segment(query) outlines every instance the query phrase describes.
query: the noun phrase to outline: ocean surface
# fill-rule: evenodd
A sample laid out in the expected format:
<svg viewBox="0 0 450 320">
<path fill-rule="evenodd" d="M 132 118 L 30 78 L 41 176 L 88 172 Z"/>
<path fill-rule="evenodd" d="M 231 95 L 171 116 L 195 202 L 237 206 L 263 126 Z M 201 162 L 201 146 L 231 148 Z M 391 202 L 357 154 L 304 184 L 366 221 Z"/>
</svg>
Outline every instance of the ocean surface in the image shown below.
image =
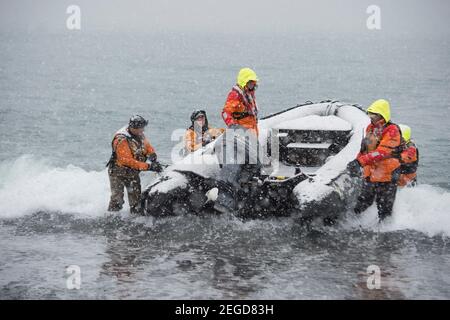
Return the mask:
<svg viewBox="0 0 450 320">
<path fill-rule="evenodd" d="M 253 35 L 170 33 L 72 32 L 57 33 L 0 31 L 0 299 L 364 299 L 450 299 L 450 177 L 448 156 L 450 152 L 450 39 L 437 36 L 393 35 L 384 32 L 348 33 L 303 33 L 287 35 Z M 392 218 L 381 225 L 377 225 L 376 208 L 372 207 L 358 220 L 348 213 L 334 227 L 314 226 L 310 231 L 299 227 L 290 218 L 242 221 L 232 216 L 201 217 L 192 215 L 159 219 L 131 216 L 127 207 L 115 218 L 104 218 L 109 198 L 109 183 L 105 165 L 110 155 L 110 142 L 115 131 L 126 124 L 131 115 L 140 114 L 150 121 L 146 133 L 162 161 L 170 164 L 170 152 L 178 141 L 171 141 L 172 131 L 189 127 L 189 116 L 194 109 L 205 108 L 213 125 L 222 126 L 220 111 L 239 69 L 246 66 L 253 68 L 261 80 L 256 95 L 263 116 L 303 102 L 333 99 L 368 106 L 374 99 L 383 98 L 391 101 L 393 121 L 411 126 L 413 138 L 420 149 L 419 187 L 399 191 Z M 368 266 L 378 266 L 381 272 L 381 289 L 367 289 Z M 70 289 L 67 266 L 80 267 L 80 289 Z M 142 173 L 143 187 L 155 177 L 153 173 Z"/>
</svg>

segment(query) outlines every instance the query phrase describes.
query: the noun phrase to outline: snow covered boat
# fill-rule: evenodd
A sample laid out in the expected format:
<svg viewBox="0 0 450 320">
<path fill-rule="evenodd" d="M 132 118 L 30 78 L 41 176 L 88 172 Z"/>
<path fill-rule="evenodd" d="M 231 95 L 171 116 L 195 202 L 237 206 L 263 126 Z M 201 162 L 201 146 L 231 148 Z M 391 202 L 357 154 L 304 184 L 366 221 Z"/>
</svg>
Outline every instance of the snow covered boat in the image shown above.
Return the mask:
<svg viewBox="0 0 450 320">
<path fill-rule="evenodd" d="M 359 150 L 364 129 L 369 124 L 369 118 L 359 106 L 328 100 L 317 103 L 308 102 L 264 117 L 259 122 L 259 136 L 254 144 L 246 134 L 227 131 L 216 140 L 176 162 L 165 170 L 163 174 L 149 185 L 142 194 L 142 202 L 144 214 L 158 216 L 175 215 L 189 213 L 216 212 L 220 213 L 229 212 L 244 218 L 261 218 L 271 216 L 287 216 L 294 215 L 299 219 L 323 218 L 332 221 L 344 210 L 353 199 L 360 186 L 358 179 L 352 179 L 346 169 L 348 163 L 354 159 Z"/>
</svg>

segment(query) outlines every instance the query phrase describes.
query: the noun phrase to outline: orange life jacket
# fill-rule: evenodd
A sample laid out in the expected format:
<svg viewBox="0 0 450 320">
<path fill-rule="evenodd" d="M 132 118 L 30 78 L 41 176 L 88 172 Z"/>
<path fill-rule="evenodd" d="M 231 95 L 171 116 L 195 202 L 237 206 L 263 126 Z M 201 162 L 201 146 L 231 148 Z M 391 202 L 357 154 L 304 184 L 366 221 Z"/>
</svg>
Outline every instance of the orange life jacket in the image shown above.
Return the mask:
<svg viewBox="0 0 450 320">
<path fill-rule="evenodd" d="M 186 131 L 184 139 L 185 144 L 185 148 L 187 152 L 192 152 L 198 149 L 203 146 L 204 142 L 208 139 L 215 139 L 222 134 L 225 130 L 221 128 L 213 128 L 209 127 L 208 130 L 205 131 L 201 134 L 196 133 L 194 129 L 190 128 Z"/>
<path fill-rule="evenodd" d="M 258 134 L 258 129 L 257 125 L 258 119 L 258 113 L 259 109 L 255 98 L 254 91 L 247 92 L 243 90 L 236 84 L 232 89 L 228 95 L 225 105 L 222 112 L 222 117 L 227 126 L 230 126 L 234 124 L 240 125 L 245 128 L 253 130 Z"/>
<path fill-rule="evenodd" d="M 404 147 L 404 149 L 400 156 L 401 167 L 400 165 L 400 178 L 398 184 L 400 186 L 404 186 L 412 183 L 416 181 L 417 177 L 416 173 L 419 162 L 419 153 L 418 149 L 413 141 L 409 141 Z"/>
<path fill-rule="evenodd" d="M 398 180 L 399 173 L 397 169 L 400 167 L 399 155 L 400 153 L 401 135 L 399 127 L 395 124 L 390 122 L 385 124 L 383 119 L 381 123 L 374 125 L 371 123 L 366 129 L 366 136 L 363 142 L 361 150 L 357 157 L 358 160 L 363 167 L 364 177 L 368 179 L 372 182 L 390 182 Z"/>
<path fill-rule="evenodd" d="M 148 155 L 156 153 L 154 149 L 149 142 L 144 136 L 140 137 L 133 135 L 131 135 L 126 126 L 117 131 L 111 143 L 112 149 L 112 154 L 107 166 L 111 166 L 116 165 L 120 167 L 126 167 L 137 170 L 147 170 L 150 164 L 146 163 Z"/>
</svg>

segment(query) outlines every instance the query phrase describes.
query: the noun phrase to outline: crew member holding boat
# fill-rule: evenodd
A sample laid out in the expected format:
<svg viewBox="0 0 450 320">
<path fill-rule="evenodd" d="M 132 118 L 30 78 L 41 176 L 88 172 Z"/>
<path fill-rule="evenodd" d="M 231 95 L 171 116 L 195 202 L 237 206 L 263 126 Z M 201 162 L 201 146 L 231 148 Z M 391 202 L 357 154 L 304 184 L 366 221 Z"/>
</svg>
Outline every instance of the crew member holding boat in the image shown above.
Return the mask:
<svg viewBox="0 0 450 320">
<path fill-rule="evenodd" d="M 255 91 L 257 87 L 258 78 L 255 72 L 249 68 L 244 68 L 239 71 L 237 78 L 237 84 L 233 87 L 229 93 L 222 112 L 222 117 L 228 128 L 235 128 L 240 126 L 253 132 L 258 136 L 258 108 L 255 97 Z"/>
<path fill-rule="evenodd" d="M 400 130 L 398 126 L 390 121 L 390 105 L 388 101 L 381 99 L 374 102 L 367 110 L 371 122 L 366 129 L 366 136 L 361 146 L 361 149 L 355 160 L 349 163 L 349 169 L 353 169 L 362 166 L 364 180 L 361 193 L 358 198 L 354 211 L 357 215 L 364 211 L 376 201 L 378 211 L 378 215 L 381 220 L 391 215 L 397 191 L 397 185 L 400 173 L 400 163 L 399 159 L 401 140 Z"/>
<path fill-rule="evenodd" d="M 190 118 L 191 122 L 191 126 L 187 130 L 184 137 L 185 147 L 186 152 L 192 152 L 204 146 L 212 141 L 222 134 L 226 130 L 221 128 L 213 128 L 209 126 L 207 116 L 205 110 L 197 110 L 192 113 Z"/>
<path fill-rule="evenodd" d="M 411 129 L 409 126 L 400 124 L 399 126 L 401 130 L 403 140 L 402 143 L 402 151 L 400 157 L 401 166 L 400 169 L 400 177 L 398 182 L 398 186 L 402 187 L 407 186 L 415 186 L 417 183 L 417 176 L 416 171 L 418 166 L 419 160 L 419 152 L 417 147 L 411 139 Z"/>
<path fill-rule="evenodd" d="M 112 143 L 112 155 L 107 165 L 111 190 L 111 196 L 109 204 L 108 211 L 117 211 L 121 210 L 124 202 L 124 187 L 127 191 L 130 208 L 130 213 L 140 213 L 140 203 L 141 187 L 139 175 L 140 171 L 150 171 L 161 172 L 162 167 L 157 160 L 157 156 L 154 149 L 144 135 L 144 128 L 148 125 L 148 121 L 139 115 L 135 115 L 129 120 L 129 124 L 115 133 Z M 150 159 L 150 163 L 145 162 Z"/>
</svg>

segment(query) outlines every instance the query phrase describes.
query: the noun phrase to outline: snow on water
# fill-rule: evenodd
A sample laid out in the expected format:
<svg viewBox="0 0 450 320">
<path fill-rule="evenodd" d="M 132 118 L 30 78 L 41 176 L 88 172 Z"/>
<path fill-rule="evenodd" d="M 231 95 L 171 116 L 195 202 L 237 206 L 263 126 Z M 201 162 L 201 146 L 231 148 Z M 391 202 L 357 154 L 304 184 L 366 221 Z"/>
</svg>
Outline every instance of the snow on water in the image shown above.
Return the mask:
<svg viewBox="0 0 450 320">
<path fill-rule="evenodd" d="M 71 165 L 64 168 L 54 167 L 44 160 L 37 160 L 30 156 L 22 156 L 16 160 L 0 162 L 0 218 L 15 218 L 41 211 L 46 211 L 68 213 L 83 217 L 101 217 L 105 213 L 110 194 L 108 177 L 106 170 L 98 171 L 87 171 L 81 168 Z M 394 208 L 394 215 L 380 226 L 377 222 L 377 213 L 375 205 L 370 208 L 357 219 L 351 214 L 342 223 L 342 227 L 346 229 L 362 228 L 368 230 L 385 232 L 408 229 L 416 230 L 431 236 L 442 234 L 450 238 L 450 191 L 429 185 L 420 185 L 415 188 L 406 188 L 399 190 Z M 245 227 L 251 228 L 252 223 L 245 223 Z"/>
<path fill-rule="evenodd" d="M 22 156 L 14 160 L 0 162 L 0 218 L 9 218 L 18 217 L 40 211 L 60 211 L 66 213 L 78 214 L 84 217 L 94 217 L 103 215 L 107 206 L 110 191 L 108 177 L 106 170 L 100 171 L 86 171 L 81 168 L 71 165 L 64 168 L 53 167 L 47 161 L 35 159 L 31 156 Z"/>
<path fill-rule="evenodd" d="M 353 214 L 349 214 L 349 217 L 342 223 L 343 227 L 351 229 L 361 227 L 365 229 L 376 231 L 386 232 L 409 229 L 420 231 L 430 236 L 443 235 L 450 237 L 450 193 L 446 190 L 429 185 L 420 185 L 414 188 L 403 188 L 398 191 L 392 217 L 388 218 L 382 223 L 378 225 L 378 218 L 376 206 L 372 205 L 366 212 L 362 213 L 359 218 L 355 218 Z"/>
</svg>

